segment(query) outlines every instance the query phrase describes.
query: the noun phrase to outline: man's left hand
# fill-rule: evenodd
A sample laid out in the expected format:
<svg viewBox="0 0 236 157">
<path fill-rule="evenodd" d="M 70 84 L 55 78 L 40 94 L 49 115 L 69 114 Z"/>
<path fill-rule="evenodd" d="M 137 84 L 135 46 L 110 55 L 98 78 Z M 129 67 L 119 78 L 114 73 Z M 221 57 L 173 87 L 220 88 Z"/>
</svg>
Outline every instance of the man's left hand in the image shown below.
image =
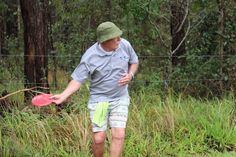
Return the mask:
<svg viewBox="0 0 236 157">
<path fill-rule="evenodd" d="M 122 74 L 122 77 L 118 82 L 120 86 L 123 86 L 129 83 L 132 79 L 132 75 L 127 73 L 123 73 L 125 74 Z"/>
</svg>

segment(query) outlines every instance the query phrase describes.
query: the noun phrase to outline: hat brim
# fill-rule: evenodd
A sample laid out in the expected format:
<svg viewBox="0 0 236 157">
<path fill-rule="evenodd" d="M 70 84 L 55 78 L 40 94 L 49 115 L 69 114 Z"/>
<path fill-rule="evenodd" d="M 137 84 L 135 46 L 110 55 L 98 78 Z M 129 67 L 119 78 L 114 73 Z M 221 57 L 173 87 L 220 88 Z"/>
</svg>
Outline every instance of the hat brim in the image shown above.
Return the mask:
<svg viewBox="0 0 236 157">
<path fill-rule="evenodd" d="M 113 39 L 117 37 L 119 37 L 124 33 L 120 30 L 117 31 L 112 33 L 107 36 L 103 36 L 102 38 L 96 40 L 100 43 L 102 43 L 109 40 Z"/>
</svg>

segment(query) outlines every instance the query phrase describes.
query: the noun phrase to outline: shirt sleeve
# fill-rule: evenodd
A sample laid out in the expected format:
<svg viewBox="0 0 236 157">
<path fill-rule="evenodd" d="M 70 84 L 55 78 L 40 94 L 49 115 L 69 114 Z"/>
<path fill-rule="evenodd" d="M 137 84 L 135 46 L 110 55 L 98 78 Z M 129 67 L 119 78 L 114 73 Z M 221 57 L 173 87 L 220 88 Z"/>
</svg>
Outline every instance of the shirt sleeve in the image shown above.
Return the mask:
<svg viewBox="0 0 236 157">
<path fill-rule="evenodd" d="M 71 75 L 72 79 L 77 81 L 82 84 L 84 83 L 89 76 L 90 74 L 90 70 L 89 66 L 83 58 L 82 59 L 80 63 L 76 68 Z"/>
<path fill-rule="evenodd" d="M 136 64 L 140 61 L 138 61 L 138 57 L 136 53 L 130 43 L 128 45 L 128 51 L 130 55 L 130 58 L 129 63 L 132 64 Z"/>
</svg>

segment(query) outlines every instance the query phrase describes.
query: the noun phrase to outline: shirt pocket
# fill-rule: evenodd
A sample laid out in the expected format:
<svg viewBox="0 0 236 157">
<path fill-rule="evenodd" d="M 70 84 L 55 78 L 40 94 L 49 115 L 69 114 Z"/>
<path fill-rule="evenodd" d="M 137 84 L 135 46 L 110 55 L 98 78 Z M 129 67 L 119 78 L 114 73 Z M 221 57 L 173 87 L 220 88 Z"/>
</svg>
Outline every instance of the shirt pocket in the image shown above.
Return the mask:
<svg viewBox="0 0 236 157">
<path fill-rule="evenodd" d="M 113 63 L 115 68 L 122 69 L 126 71 L 128 70 L 128 66 L 129 60 L 130 59 L 129 56 L 123 55 L 119 55 L 115 57 Z"/>
<path fill-rule="evenodd" d="M 109 75 L 110 74 L 112 69 L 110 65 L 105 65 L 107 66 L 101 66 L 95 69 L 93 74 L 92 77 L 92 78 L 96 79 L 94 78 L 98 79 L 101 79 Z"/>
</svg>

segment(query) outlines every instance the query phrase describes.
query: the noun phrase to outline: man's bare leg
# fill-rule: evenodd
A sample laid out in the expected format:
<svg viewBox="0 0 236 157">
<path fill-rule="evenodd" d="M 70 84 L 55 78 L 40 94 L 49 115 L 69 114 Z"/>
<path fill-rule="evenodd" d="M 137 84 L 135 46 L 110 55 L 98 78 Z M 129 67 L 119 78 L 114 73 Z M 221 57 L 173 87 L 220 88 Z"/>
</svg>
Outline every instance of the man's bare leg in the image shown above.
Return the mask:
<svg viewBox="0 0 236 157">
<path fill-rule="evenodd" d="M 125 128 L 113 128 L 111 129 L 112 133 L 112 140 L 110 148 L 110 157 L 120 157 L 122 153 L 124 140 L 125 134 Z"/>
<path fill-rule="evenodd" d="M 93 133 L 93 141 L 92 148 L 94 157 L 103 157 L 104 151 L 104 143 L 106 135 L 105 132 L 97 132 Z"/>
</svg>

